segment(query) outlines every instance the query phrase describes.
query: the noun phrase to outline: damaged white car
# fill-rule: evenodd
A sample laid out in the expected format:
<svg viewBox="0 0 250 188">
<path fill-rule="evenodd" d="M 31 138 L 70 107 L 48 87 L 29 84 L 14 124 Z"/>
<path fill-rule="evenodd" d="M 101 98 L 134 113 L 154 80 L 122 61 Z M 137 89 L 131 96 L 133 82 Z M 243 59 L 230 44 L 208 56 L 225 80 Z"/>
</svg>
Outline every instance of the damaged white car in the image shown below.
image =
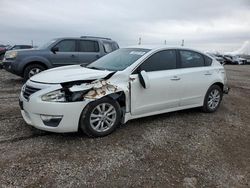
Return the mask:
<svg viewBox="0 0 250 188">
<path fill-rule="evenodd" d="M 213 112 L 217 110 L 222 99 L 223 94 L 228 92 L 226 76 L 223 66 L 213 58 L 194 50 L 179 48 L 137 46 L 139 47 L 124 48 L 116 51 L 99 59 L 86 67 L 79 65 L 69 66 L 52 69 L 43 72 L 30 78 L 23 87 L 20 96 L 20 105 L 22 115 L 26 123 L 43 130 L 55 132 L 75 132 L 80 129 L 88 135 L 96 137 L 111 134 L 120 123 L 125 123 L 129 120 L 142 117 L 196 107 L 201 107 L 206 112 Z"/>
</svg>

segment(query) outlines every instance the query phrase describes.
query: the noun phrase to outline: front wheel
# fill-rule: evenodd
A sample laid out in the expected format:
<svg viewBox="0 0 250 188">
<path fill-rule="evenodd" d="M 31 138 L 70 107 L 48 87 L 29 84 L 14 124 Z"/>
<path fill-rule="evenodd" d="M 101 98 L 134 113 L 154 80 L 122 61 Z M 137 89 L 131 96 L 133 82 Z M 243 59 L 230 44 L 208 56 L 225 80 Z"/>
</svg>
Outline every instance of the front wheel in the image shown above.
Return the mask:
<svg viewBox="0 0 250 188">
<path fill-rule="evenodd" d="M 81 115 L 80 121 L 79 124 L 81 130 L 86 134 L 91 137 L 100 137 L 105 136 L 113 132 L 116 128 L 119 123 L 121 118 L 121 114 L 120 107 L 117 101 L 114 100 L 107 97 L 103 97 L 105 98 L 100 99 L 88 104 L 84 109 Z"/>
<path fill-rule="evenodd" d="M 24 75 L 23 76 L 25 81 L 32 77 L 33 76 L 45 70 L 45 67 L 39 64 L 33 64 L 29 65 L 25 68 L 24 73 Z"/>
<path fill-rule="evenodd" d="M 209 113 L 214 112 L 218 109 L 222 99 L 223 94 L 221 88 L 217 85 L 212 85 L 208 90 L 205 97 L 203 106 L 203 110 L 204 112 L 208 112 Z"/>
</svg>

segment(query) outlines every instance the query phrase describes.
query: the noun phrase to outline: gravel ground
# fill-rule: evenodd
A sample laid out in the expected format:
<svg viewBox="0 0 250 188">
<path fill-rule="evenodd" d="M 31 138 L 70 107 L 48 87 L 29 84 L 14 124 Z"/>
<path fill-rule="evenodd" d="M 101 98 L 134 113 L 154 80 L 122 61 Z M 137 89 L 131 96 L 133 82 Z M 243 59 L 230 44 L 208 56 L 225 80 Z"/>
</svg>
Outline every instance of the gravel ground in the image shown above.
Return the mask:
<svg viewBox="0 0 250 188">
<path fill-rule="evenodd" d="M 67 134 L 57 134 L 40 131 L 27 125 L 21 117 L 18 104 L 18 97 L 22 83 L 21 79 L 0 69 L 0 175 L 0 187 L 121 187 L 250 187 L 250 66 L 226 66 L 231 92 L 223 98 L 221 106 L 217 112 L 212 114 L 205 114 L 198 109 L 194 109 L 154 116 L 131 121 L 107 137 L 94 139 L 89 138 L 81 133 Z"/>
</svg>

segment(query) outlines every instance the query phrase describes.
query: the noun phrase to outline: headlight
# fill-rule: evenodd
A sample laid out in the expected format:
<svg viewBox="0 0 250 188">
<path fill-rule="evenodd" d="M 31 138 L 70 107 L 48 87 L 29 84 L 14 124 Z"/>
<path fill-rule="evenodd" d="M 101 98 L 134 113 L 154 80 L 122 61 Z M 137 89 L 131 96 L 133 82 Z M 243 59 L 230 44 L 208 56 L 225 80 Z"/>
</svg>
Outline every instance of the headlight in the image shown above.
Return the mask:
<svg viewBox="0 0 250 188">
<path fill-rule="evenodd" d="M 17 57 L 18 52 L 16 51 L 7 51 L 4 57 L 6 59 L 13 59 Z"/>
<path fill-rule="evenodd" d="M 59 90 L 57 90 L 46 94 L 41 97 L 41 98 L 43 101 L 52 102 L 66 102 L 65 93 L 66 92 Z"/>
</svg>

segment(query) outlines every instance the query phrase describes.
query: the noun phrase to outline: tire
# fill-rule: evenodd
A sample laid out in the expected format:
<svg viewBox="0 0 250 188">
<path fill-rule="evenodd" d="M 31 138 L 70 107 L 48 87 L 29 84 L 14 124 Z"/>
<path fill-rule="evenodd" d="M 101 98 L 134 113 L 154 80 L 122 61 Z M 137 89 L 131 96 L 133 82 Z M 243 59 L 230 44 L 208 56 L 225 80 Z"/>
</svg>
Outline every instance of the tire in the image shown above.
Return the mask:
<svg viewBox="0 0 250 188">
<path fill-rule="evenodd" d="M 208 90 L 204 99 L 204 101 L 202 109 L 204 112 L 209 113 L 215 112 L 219 107 L 223 96 L 222 89 L 221 90 L 220 86 L 216 85 L 212 85 Z"/>
<path fill-rule="evenodd" d="M 118 102 L 110 98 L 106 97 L 100 99 L 90 103 L 83 109 L 79 122 L 79 126 L 82 131 L 87 135 L 90 137 L 102 137 L 108 135 L 114 131 L 117 127 L 120 122 L 121 118 L 121 111 Z M 110 114 L 112 115 L 107 115 Z M 113 123 L 108 123 L 111 122 Z"/>
<path fill-rule="evenodd" d="M 28 79 L 36 74 L 37 74 L 45 70 L 46 68 L 43 66 L 39 64 L 30 64 L 32 65 L 28 65 L 24 70 L 24 72 L 23 77 L 26 82 Z"/>
</svg>

